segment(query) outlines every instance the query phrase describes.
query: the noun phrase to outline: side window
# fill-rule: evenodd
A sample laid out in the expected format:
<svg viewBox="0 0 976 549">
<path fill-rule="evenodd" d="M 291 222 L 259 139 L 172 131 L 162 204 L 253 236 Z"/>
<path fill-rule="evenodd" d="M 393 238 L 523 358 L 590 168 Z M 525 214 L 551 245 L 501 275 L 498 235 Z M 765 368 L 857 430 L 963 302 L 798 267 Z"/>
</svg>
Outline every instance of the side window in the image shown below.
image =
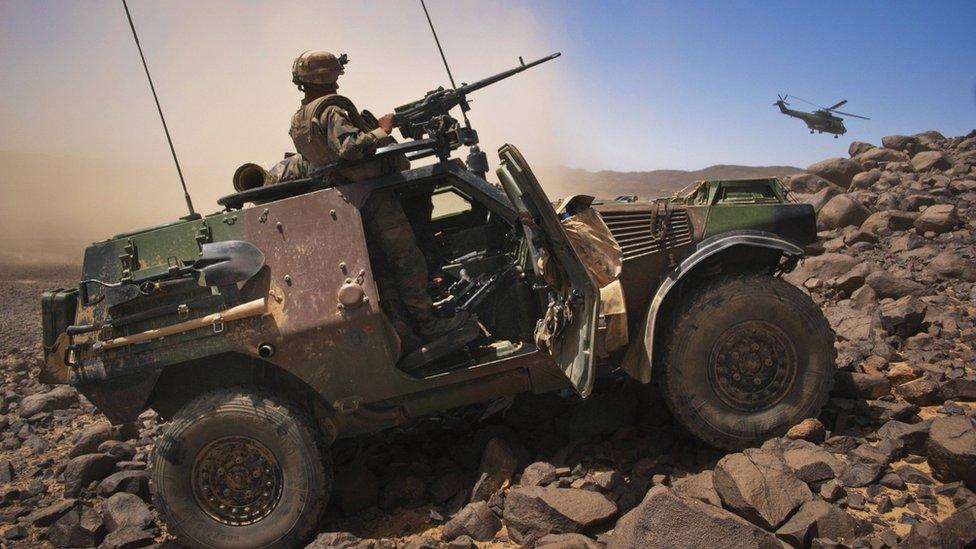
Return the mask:
<svg viewBox="0 0 976 549">
<path fill-rule="evenodd" d="M 433 211 L 430 220 L 435 221 L 467 213 L 472 211 L 473 207 L 469 199 L 458 192 L 452 187 L 449 187 L 441 189 L 435 190 L 431 197 L 433 206 Z"/>
</svg>

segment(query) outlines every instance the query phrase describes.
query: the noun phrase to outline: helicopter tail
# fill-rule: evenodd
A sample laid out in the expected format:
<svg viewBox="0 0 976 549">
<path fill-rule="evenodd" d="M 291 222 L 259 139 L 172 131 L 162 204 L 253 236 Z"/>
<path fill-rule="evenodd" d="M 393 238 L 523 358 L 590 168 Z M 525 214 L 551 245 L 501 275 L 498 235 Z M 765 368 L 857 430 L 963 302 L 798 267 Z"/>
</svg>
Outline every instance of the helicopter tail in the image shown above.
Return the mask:
<svg viewBox="0 0 976 549">
<path fill-rule="evenodd" d="M 773 105 L 778 107 L 781 112 L 785 114 L 788 113 L 788 109 L 785 107 L 790 104 L 785 100 L 788 99 L 790 95 L 784 96 L 777 94 L 778 99 Z"/>
</svg>

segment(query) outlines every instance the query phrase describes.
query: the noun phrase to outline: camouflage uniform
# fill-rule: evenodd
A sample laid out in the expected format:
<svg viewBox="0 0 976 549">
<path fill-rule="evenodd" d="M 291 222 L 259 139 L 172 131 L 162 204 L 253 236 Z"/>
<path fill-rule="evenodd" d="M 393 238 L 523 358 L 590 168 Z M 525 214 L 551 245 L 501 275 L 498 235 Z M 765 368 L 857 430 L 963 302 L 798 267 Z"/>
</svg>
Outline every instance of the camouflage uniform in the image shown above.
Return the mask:
<svg viewBox="0 0 976 549">
<path fill-rule="evenodd" d="M 424 256 L 417 245 L 415 236 L 398 198 L 391 190 L 372 192 L 360 209 L 371 250 L 379 251 L 379 260 L 387 265 L 390 269 L 373 269 L 376 273 L 388 272 L 391 278 L 377 277 L 383 299 L 387 301 L 399 300 L 415 322 L 421 325 L 432 318 L 432 301 L 427 291 L 428 273 Z M 290 132 L 299 153 L 312 164 L 319 166 L 342 160 L 360 160 L 377 148 L 392 142 L 392 138 L 382 129 L 370 127 L 348 99 L 338 95 L 326 95 L 304 103 L 293 117 Z M 410 167 L 405 158 L 387 158 L 337 170 L 333 176 L 348 181 L 359 181 Z"/>
</svg>

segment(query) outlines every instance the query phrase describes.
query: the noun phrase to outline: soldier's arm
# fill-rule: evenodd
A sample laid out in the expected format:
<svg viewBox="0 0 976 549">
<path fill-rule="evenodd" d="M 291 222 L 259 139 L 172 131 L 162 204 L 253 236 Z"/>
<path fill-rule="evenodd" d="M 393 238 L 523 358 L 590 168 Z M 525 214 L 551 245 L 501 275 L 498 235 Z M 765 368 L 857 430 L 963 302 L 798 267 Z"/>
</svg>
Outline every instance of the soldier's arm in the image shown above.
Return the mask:
<svg viewBox="0 0 976 549">
<path fill-rule="evenodd" d="M 354 160 L 359 159 L 376 149 L 378 142 L 389 136 L 387 132 L 380 128 L 367 132 L 359 130 L 349 119 L 345 111 L 337 106 L 331 106 L 326 109 L 322 117 L 327 133 L 327 137 L 330 146 L 341 159 Z"/>
</svg>

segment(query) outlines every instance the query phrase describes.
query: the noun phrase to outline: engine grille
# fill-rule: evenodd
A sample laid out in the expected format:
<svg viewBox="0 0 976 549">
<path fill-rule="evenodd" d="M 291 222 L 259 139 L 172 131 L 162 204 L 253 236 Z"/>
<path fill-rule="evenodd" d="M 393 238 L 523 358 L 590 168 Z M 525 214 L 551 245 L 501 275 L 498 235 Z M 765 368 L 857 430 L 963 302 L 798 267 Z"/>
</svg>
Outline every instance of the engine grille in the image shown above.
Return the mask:
<svg viewBox="0 0 976 549">
<path fill-rule="evenodd" d="M 659 252 L 663 250 L 682 246 L 692 242 L 691 227 L 686 210 L 675 210 L 671 214 L 664 240 L 653 237 L 651 225 L 652 211 L 600 212 L 602 217 L 623 251 L 624 260 L 627 260 Z"/>
</svg>

